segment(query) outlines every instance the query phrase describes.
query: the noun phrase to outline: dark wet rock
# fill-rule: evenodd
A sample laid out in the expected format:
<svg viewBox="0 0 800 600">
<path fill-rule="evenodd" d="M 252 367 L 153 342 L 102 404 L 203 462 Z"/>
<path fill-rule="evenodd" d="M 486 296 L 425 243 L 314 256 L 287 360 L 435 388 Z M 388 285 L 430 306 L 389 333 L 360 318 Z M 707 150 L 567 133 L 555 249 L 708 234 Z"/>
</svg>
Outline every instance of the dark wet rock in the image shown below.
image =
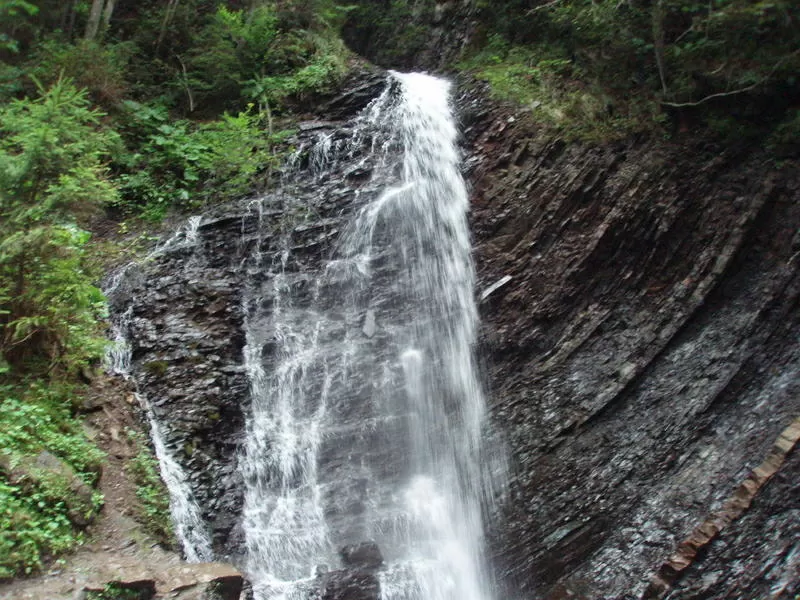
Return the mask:
<svg viewBox="0 0 800 600">
<path fill-rule="evenodd" d="M 383 564 L 383 557 L 379 547 L 375 542 L 369 541 L 356 544 L 348 545 L 341 548 L 339 553 L 344 567 L 351 568 L 359 568 L 369 570 L 379 569 Z"/>
<path fill-rule="evenodd" d="M 800 260 L 800 170 L 793 160 L 777 166 L 758 148 L 733 152 L 698 139 L 659 140 L 635 139 L 605 144 L 574 144 L 540 133 L 489 101 L 472 85 L 458 99 L 466 153 L 464 167 L 472 192 L 472 226 L 480 291 L 489 292 L 481 304 L 481 349 L 490 397 L 490 435 L 505 445 L 509 462 L 508 490 L 492 507 L 487 532 L 500 598 L 639 598 L 678 543 L 723 502 L 767 452 L 777 435 L 800 413 Z M 315 170 L 310 148 L 324 134 L 334 142 L 347 138 L 335 121 L 362 106 L 386 85 L 377 77 L 328 103 L 332 113 L 320 115 L 297 133 L 298 168 L 309 168 L 286 194 L 220 208 L 202 217 L 195 246 L 177 246 L 130 270 L 111 307 L 119 313 L 133 303 L 134 376 L 153 404 L 213 531 L 216 551 L 234 556 L 242 552 L 241 483 L 236 465 L 249 398 L 242 354 L 244 317 L 254 305 L 267 309 L 263 321 L 252 325 L 268 332 L 274 273 L 280 267 L 301 306 L 315 294 L 311 281 L 352 213 L 376 190 L 367 177 L 347 177 L 347 165 Z M 758 495 L 746 513 L 719 534 L 676 585 L 677 597 L 761 598 L 771 589 L 797 595 L 798 460 L 796 451 Z M 362 472 L 346 470 L 348 453 L 374 460 L 375 475 L 388 482 L 406 472 L 402 442 L 409 423 L 399 414 L 394 431 L 377 441 L 366 426 L 372 374 L 353 373 L 347 397 L 335 397 L 328 409 L 344 427 L 325 436 L 318 465 L 333 539 L 339 544 L 357 544 L 368 536 L 357 517 L 368 500 Z M 345 569 L 323 575 L 325 598 L 376 598 L 379 591 L 374 573 Z M 387 324 L 408 318 L 391 309 L 393 289 L 376 294 L 380 307 L 365 307 L 352 327 L 367 329 L 358 343 L 378 343 Z M 375 274 L 391 273 L 391 257 L 374 256 Z M 274 365 L 275 343 L 262 347 L 265 369 Z M 280 264 L 284 241 L 299 250 Z"/>
<path fill-rule="evenodd" d="M 380 600 L 380 584 L 376 574 L 366 571 L 340 570 L 327 573 L 323 576 L 323 582 L 320 600 Z"/>
<path fill-rule="evenodd" d="M 383 556 L 376 543 L 369 541 L 344 546 L 338 551 L 344 568 L 327 572 L 325 565 L 321 565 L 318 569 L 319 573 L 315 585 L 316 589 L 311 595 L 316 600 L 377 600 L 381 597 L 380 590 L 380 582 L 375 572 L 383 566 Z"/>
<path fill-rule="evenodd" d="M 482 304 L 482 346 L 487 362 L 493 428 L 505 438 L 511 463 L 508 495 L 488 527 L 493 559 L 510 597 L 639 598 L 659 564 L 674 551 L 675 543 L 723 501 L 753 464 L 757 465 L 776 436 L 800 411 L 799 278 L 796 246 L 800 221 L 798 165 L 775 166 L 758 148 L 740 152 L 709 148 L 703 140 L 660 142 L 633 140 L 602 145 L 571 144 L 539 134 L 470 91 L 460 97 L 469 151 L 466 161 L 472 186 L 472 221 L 480 288 L 487 289 L 507 276 L 513 278 Z M 752 504 L 746 519 L 769 524 L 769 533 L 732 526 L 719 538 L 743 555 L 754 553 L 750 571 L 787 572 L 793 559 L 784 544 L 796 531 L 789 500 Z M 706 589 L 702 598 L 723 598 L 729 589 L 754 579 L 743 574 L 741 559 L 712 542 L 708 553 L 720 552 L 712 563 L 697 562 L 681 585 Z M 779 475 L 761 493 L 782 485 L 785 499 L 798 494 L 798 483 L 778 483 Z M 734 597 L 763 597 L 762 592 Z"/>
<path fill-rule="evenodd" d="M 95 598 L 98 596 L 105 597 L 112 594 L 137 600 L 153 600 L 157 597 L 156 580 L 148 573 L 143 571 L 139 573 L 128 573 L 117 578 L 107 581 L 100 581 L 88 584 L 83 588 L 83 594 L 82 598 Z"/>
<path fill-rule="evenodd" d="M 366 64 L 352 71 L 340 87 L 342 92 L 322 104 L 320 113 L 327 122 L 346 119 L 353 116 L 365 107 L 382 92 L 386 85 L 386 76 L 384 71 L 370 65 Z"/>
<path fill-rule="evenodd" d="M 268 323 L 275 295 L 274 276 L 283 271 L 300 302 L 314 294 L 314 280 L 342 229 L 348 214 L 357 209 L 356 195 L 344 180 L 352 165 L 333 170 L 310 153 L 322 135 L 339 136 L 342 124 L 335 118 L 352 116 L 386 87 L 385 75 L 376 69 L 362 71 L 360 80 L 339 97 L 329 100 L 324 122 L 315 119 L 299 129 L 295 143 L 301 150 L 298 159 L 300 168 L 317 169 L 311 177 L 288 170 L 282 192 L 221 207 L 204 214 L 191 232 L 188 223 L 177 225 L 177 231 L 141 264 L 127 268 L 110 294 L 111 309 L 118 315 L 131 310 L 127 333 L 131 340 L 133 376 L 141 392 L 146 395 L 162 427 L 166 445 L 187 474 L 189 484 L 212 536 L 214 549 L 219 556 L 236 558 L 243 549 L 240 522 L 244 488 L 237 462 L 243 440 L 245 415 L 249 407 L 249 387 L 244 360 L 244 320 L 256 303 L 263 313 L 258 322 Z M 268 369 L 276 347 L 267 343 L 262 350 Z M 360 204 L 375 192 L 367 182 L 362 182 Z M 364 535 L 358 529 L 341 539 L 341 543 L 361 539 Z M 354 157 L 365 173 L 371 170 L 370 162 Z M 286 246 L 293 250 L 285 265 L 281 261 Z M 354 507 L 364 500 L 356 499 L 349 506 Z"/>
<path fill-rule="evenodd" d="M 102 565 L 102 573 L 96 574 L 93 581 L 83 587 L 89 598 L 105 593 L 104 598 L 116 593 L 127 598 L 135 598 L 139 600 L 163 600 L 167 599 L 182 600 L 239 600 L 243 589 L 244 580 L 240 572 L 230 565 L 222 563 L 187 564 L 162 570 L 149 569 L 144 566 Z"/>
<path fill-rule="evenodd" d="M 163 598 L 174 598 L 180 600 L 239 600 L 243 591 L 244 581 L 241 573 L 230 565 L 219 563 L 206 563 L 208 564 L 187 565 L 173 569 L 164 575 L 165 583 L 162 587 L 161 593 Z"/>
</svg>

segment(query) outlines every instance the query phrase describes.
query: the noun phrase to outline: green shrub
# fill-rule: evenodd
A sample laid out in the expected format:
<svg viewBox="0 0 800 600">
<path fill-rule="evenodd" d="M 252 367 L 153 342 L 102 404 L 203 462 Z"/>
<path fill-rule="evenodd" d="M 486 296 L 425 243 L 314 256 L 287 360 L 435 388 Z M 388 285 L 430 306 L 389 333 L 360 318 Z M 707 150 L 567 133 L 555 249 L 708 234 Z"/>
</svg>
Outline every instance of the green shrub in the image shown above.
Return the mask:
<svg viewBox="0 0 800 600">
<path fill-rule="evenodd" d="M 85 93 L 66 81 L 60 80 L 49 89 L 41 89 L 41 98 L 17 100 L 0 109 L 0 225 L 0 363 L 10 364 L 20 371 L 67 375 L 76 372 L 100 356 L 104 343 L 98 323 L 104 312 L 104 299 L 85 267 L 85 246 L 90 235 L 75 224 L 79 220 L 117 199 L 116 188 L 107 180 L 103 161 L 118 140 L 117 135 L 100 126 L 101 113 L 90 109 Z"/>
<path fill-rule="evenodd" d="M 257 6 L 248 12 L 219 7 L 213 19 L 201 33 L 199 42 L 188 55 L 186 87 L 194 91 L 199 103 L 208 102 L 241 109 L 243 102 L 251 101 L 273 108 L 283 105 L 289 98 L 330 88 L 346 70 L 347 51 L 336 33 L 323 17 L 315 19 L 308 15 L 303 19 L 304 10 L 279 9 L 270 3 Z M 327 13 L 332 20 L 337 19 L 340 12 L 328 7 Z"/>
<path fill-rule="evenodd" d="M 796 74 L 800 68 L 800 31 L 794 24 L 800 16 L 798 5 L 790 0 L 755 2 L 747 0 L 716 0 L 707 3 L 694 0 L 660 0 L 648 3 L 618 2 L 614 0 L 565 0 L 557 2 L 531 2 L 527 0 L 501 0 L 478 3 L 480 27 L 466 65 L 479 77 L 490 82 L 497 95 L 528 101 L 532 96 L 539 110 L 532 113 L 539 122 L 554 121 L 581 137 L 606 137 L 635 130 L 659 128 L 668 118 L 681 118 L 681 111 L 693 111 L 693 121 L 708 119 L 713 130 L 742 131 L 750 135 L 755 126 L 762 136 L 789 107 L 799 88 Z M 569 62 L 556 68 L 542 62 L 552 59 Z M 736 125 L 723 123 L 728 119 L 740 122 Z M 505 47 L 498 52 L 498 38 Z"/>
<path fill-rule="evenodd" d="M 73 43 L 63 41 L 60 37 L 52 37 L 39 42 L 35 48 L 30 61 L 29 72 L 44 84 L 52 84 L 64 77 L 68 78 L 80 88 L 85 88 L 95 102 L 108 106 L 112 106 L 119 102 L 127 92 L 128 85 L 125 76 L 127 66 L 136 49 L 133 43 L 123 43 L 102 45 L 99 42 L 81 39 Z"/>
<path fill-rule="evenodd" d="M 21 30 L 27 29 L 31 27 L 29 19 L 37 14 L 39 10 L 35 4 L 22 0 L 0 0 L 0 51 L 4 51 L 8 53 L 15 54 L 19 52 L 19 45 L 17 37 Z"/>
<path fill-rule="evenodd" d="M 82 533 L 71 523 L 70 516 L 76 505 L 73 490 L 68 481 L 57 473 L 37 471 L 31 460 L 45 450 L 68 465 L 86 485 L 94 485 L 99 475 L 102 453 L 85 439 L 79 422 L 70 413 L 76 391 L 71 387 L 30 383 L 13 386 L 0 386 L 0 420 L 3 424 L 0 434 L 0 579 L 23 573 L 32 573 L 40 568 L 43 560 L 69 550 L 81 541 Z M 84 506 L 81 512 L 94 512 L 102 504 L 102 497 L 95 492 L 89 506 Z"/>
<path fill-rule="evenodd" d="M 601 86 L 581 81 L 586 75 L 559 47 L 532 45 L 513 45 L 498 35 L 492 35 L 485 47 L 460 64 L 460 68 L 489 83 L 493 95 L 499 99 L 512 102 L 525 109 L 535 122 L 556 129 L 565 137 L 592 140 L 606 140 L 627 135 L 632 132 L 652 127 L 658 113 L 658 107 L 651 102 L 640 101 L 630 102 L 617 98 Z"/>
<path fill-rule="evenodd" d="M 268 170 L 280 160 L 273 150 L 290 132 L 269 133 L 266 115 L 255 112 L 252 106 L 234 116 L 225 114 L 219 119 L 198 125 L 186 120 L 172 120 L 165 106 L 145 105 L 130 101 L 125 103 L 126 111 L 120 127 L 130 151 L 122 155 L 117 165 L 121 195 L 120 207 L 127 212 L 141 211 L 146 217 L 156 220 L 162 218 L 171 207 L 188 209 L 195 208 L 211 200 L 226 201 L 265 187 Z"/>
</svg>

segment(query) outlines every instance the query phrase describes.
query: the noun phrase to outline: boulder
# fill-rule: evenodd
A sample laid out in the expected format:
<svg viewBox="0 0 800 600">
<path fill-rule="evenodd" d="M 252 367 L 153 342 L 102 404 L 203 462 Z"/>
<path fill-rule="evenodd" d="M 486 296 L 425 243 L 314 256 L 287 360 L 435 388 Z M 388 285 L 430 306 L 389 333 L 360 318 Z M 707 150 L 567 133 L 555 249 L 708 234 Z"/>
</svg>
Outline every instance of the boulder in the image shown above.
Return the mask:
<svg viewBox="0 0 800 600">
<path fill-rule="evenodd" d="M 86 599 L 93 595 L 112 590 L 123 590 L 137 592 L 136 600 L 159 600 L 163 599 L 186 600 L 239 600 L 245 582 L 240 572 L 230 565 L 222 563 L 199 563 L 197 564 L 185 564 L 162 571 L 150 568 L 145 565 L 113 564 L 106 566 L 101 575 L 83 587 Z"/>
<path fill-rule="evenodd" d="M 339 552 L 343 565 L 347 568 L 356 568 L 366 570 L 374 570 L 380 568 L 383 564 L 383 559 L 382 554 L 377 544 L 373 541 L 367 541 L 356 544 L 348 545 L 341 548 Z"/>
<path fill-rule="evenodd" d="M 156 596 L 156 580 L 144 570 L 138 571 L 129 571 L 125 573 L 120 573 L 118 577 L 110 581 L 88 583 L 83 588 L 83 598 L 90 600 L 98 596 L 105 598 L 117 595 L 126 598 L 134 598 L 138 600 L 153 600 Z"/>
<path fill-rule="evenodd" d="M 94 519 L 97 513 L 92 500 L 94 490 L 81 479 L 70 465 L 48 451 L 44 450 L 34 457 L 23 457 L 16 461 L 7 456 L 0 456 L 0 472 L 4 472 L 9 483 L 32 493 L 34 489 L 44 487 L 55 490 L 64 490 L 60 498 L 66 504 L 68 520 L 78 527 L 87 527 Z"/>
<path fill-rule="evenodd" d="M 321 600 L 380 600 L 380 585 L 377 576 L 370 572 L 357 570 L 353 571 L 344 569 L 323 574 L 323 583 Z"/>
<path fill-rule="evenodd" d="M 219 563 L 188 564 L 171 570 L 164 577 L 168 584 L 163 597 L 185 600 L 239 600 L 244 584 L 242 574 L 230 565 Z"/>
</svg>

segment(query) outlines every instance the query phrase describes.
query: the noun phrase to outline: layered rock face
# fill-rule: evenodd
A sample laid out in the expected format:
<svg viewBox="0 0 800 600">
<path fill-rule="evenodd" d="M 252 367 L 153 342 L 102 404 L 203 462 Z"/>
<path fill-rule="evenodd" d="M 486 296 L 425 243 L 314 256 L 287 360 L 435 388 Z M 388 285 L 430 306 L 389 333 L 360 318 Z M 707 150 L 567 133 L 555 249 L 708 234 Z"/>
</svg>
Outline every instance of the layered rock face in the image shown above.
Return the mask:
<svg viewBox="0 0 800 600">
<path fill-rule="evenodd" d="M 294 182 L 290 193 L 277 193 L 217 208 L 177 224 L 175 232 L 142 261 L 128 266 L 115 276 L 107 291 L 114 319 L 131 345 L 131 373 L 161 427 L 167 449 L 186 474 L 188 486 L 200 509 L 217 557 L 241 558 L 244 543 L 241 520 L 244 485 L 238 463 L 250 404 L 248 382 L 244 361 L 245 319 L 254 302 L 269 306 L 270 298 L 262 294 L 272 266 L 279 262 L 288 245 L 293 255 L 288 269 L 296 274 L 298 287 L 319 271 L 322 258 L 326 256 L 354 205 L 353 199 L 366 172 L 342 173 L 325 181 L 303 175 Z M 384 77 L 362 73 L 341 95 L 326 102 L 324 114 L 332 120 L 304 122 L 296 140 L 298 147 L 310 148 L 322 136 L 330 136 L 331 143 L 348 137 L 341 121 L 353 115 L 384 89 Z M 299 153 L 300 169 L 313 169 L 309 152 Z"/>
<path fill-rule="evenodd" d="M 656 144 L 649 141 L 590 146 L 543 138 L 508 115 L 464 94 L 462 100 L 473 194 L 472 217 L 479 277 L 488 295 L 482 303 L 483 337 L 495 428 L 505 433 L 513 467 L 508 498 L 488 535 L 509 597 L 639 598 L 662 561 L 759 465 L 780 434 L 800 412 L 800 361 L 798 304 L 800 248 L 800 183 L 796 163 L 777 167 L 757 148 L 737 153 L 719 151 L 695 139 Z M 728 526 L 677 583 L 679 598 L 743 598 L 794 597 L 798 584 L 797 456 L 789 459 L 742 519 Z"/>
<path fill-rule="evenodd" d="M 800 182 L 796 163 L 775 167 L 759 152 L 720 153 L 696 140 L 653 143 L 649 140 L 594 146 L 567 143 L 540 135 L 472 90 L 457 98 L 464 132 L 465 170 L 472 187 L 472 219 L 482 316 L 482 354 L 493 428 L 505 446 L 509 464 L 508 489 L 491 511 L 487 535 L 501 598 L 639 598 L 679 544 L 738 488 L 800 411 L 800 319 L 798 311 L 800 244 Z M 250 261 L 257 249 L 265 264 L 278 259 L 288 231 L 298 285 L 321 264 L 362 194 L 368 172 L 350 169 L 322 181 L 303 176 L 292 195 L 216 209 L 203 216 L 198 227 L 128 274 L 114 308 L 120 312 L 131 305 L 134 376 L 163 424 L 169 448 L 186 471 L 220 557 L 238 557 L 244 548 L 241 532 L 242 480 L 237 466 L 249 403 L 243 356 L 246 289 L 256 289 L 268 274 Z M 672 584 L 676 598 L 789 598 L 798 593 L 798 458 L 792 452 L 742 516 L 726 527 Z M 340 124 L 381 90 L 381 81 L 369 77 L 350 86 L 355 92 L 323 107 L 321 120 L 302 125 L 298 145 L 329 135 L 332 143 L 347 136 Z M 331 591 L 348 573 L 328 578 Z M 371 569 L 359 586 L 372 589 Z"/>
</svg>

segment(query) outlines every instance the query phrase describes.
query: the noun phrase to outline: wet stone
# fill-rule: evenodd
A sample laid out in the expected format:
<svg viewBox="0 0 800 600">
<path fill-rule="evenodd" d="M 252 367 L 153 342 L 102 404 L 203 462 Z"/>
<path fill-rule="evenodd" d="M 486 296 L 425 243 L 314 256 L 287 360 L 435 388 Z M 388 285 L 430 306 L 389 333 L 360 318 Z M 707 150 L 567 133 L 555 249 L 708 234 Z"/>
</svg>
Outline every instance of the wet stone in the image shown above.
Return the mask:
<svg viewBox="0 0 800 600">
<path fill-rule="evenodd" d="M 383 556 L 377 544 L 371 540 L 357 544 L 348 545 L 341 548 L 339 552 L 342 562 L 345 567 L 357 567 L 365 569 L 377 569 L 383 565 Z"/>
</svg>

